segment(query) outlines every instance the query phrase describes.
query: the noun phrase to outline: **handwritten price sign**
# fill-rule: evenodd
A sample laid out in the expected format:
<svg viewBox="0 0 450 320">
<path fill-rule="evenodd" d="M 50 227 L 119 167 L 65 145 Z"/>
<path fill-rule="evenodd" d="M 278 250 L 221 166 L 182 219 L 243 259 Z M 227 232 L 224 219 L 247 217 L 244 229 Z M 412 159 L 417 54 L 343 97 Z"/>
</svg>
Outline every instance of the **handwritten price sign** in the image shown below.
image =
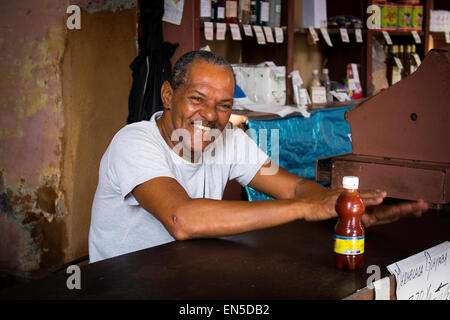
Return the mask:
<svg viewBox="0 0 450 320">
<path fill-rule="evenodd" d="M 388 266 L 388 270 L 396 277 L 397 285 L 397 300 L 450 300 L 450 242 L 447 241 L 436 246 Z"/>
</svg>

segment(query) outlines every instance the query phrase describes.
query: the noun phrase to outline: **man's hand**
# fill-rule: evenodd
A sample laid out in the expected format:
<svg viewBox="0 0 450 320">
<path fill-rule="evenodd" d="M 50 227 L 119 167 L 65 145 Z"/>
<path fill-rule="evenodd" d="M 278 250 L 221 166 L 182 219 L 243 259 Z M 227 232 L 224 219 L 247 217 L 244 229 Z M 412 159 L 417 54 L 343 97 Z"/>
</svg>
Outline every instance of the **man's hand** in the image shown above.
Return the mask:
<svg viewBox="0 0 450 320">
<path fill-rule="evenodd" d="M 335 204 L 337 199 L 343 190 L 344 189 L 338 189 L 330 190 L 323 188 L 319 192 L 315 192 L 310 196 L 298 200 L 299 201 L 312 204 L 315 207 L 311 214 L 307 216 L 305 216 L 305 220 L 310 221 L 316 221 L 323 220 L 337 216 L 335 209 Z M 366 207 L 367 206 L 372 206 L 380 204 L 386 196 L 386 192 L 378 190 L 363 190 L 359 192 L 359 193 Z"/>
<path fill-rule="evenodd" d="M 406 202 L 397 204 L 389 205 L 367 206 L 365 212 L 362 216 L 362 223 L 366 228 L 371 226 L 389 223 L 396 221 L 403 217 L 412 216 L 420 217 L 422 213 L 427 211 L 429 207 L 427 203 L 422 200 L 415 202 Z"/>
</svg>

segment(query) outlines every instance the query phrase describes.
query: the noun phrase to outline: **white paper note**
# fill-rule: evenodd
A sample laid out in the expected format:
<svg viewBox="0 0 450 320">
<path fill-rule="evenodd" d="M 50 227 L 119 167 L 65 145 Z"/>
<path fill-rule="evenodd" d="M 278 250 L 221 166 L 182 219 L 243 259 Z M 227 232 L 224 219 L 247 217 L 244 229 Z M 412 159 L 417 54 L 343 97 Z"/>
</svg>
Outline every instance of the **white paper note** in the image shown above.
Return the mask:
<svg viewBox="0 0 450 320">
<path fill-rule="evenodd" d="M 421 39 L 417 31 L 411 31 L 411 33 L 413 37 L 416 44 L 420 44 L 421 43 Z"/>
<path fill-rule="evenodd" d="M 389 34 L 387 31 L 382 31 L 383 37 L 385 38 L 386 42 L 388 45 L 392 45 L 393 44 Z"/>
<path fill-rule="evenodd" d="M 446 31 L 445 34 L 446 43 L 450 43 L 450 31 Z"/>
<path fill-rule="evenodd" d="M 164 13 L 162 19 L 162 21 L 178 25 L 182 24 L 181 23 L 183 12 L 184 4 L 184 0 L 165 0 L 164 3 Z"/>
<path fill-rule="evenodd" d="M 264 26 L 263 28 L 266 38 L 267 42 L 272 43 L 274 42 L 274 40 L 271 27 L 269 26 Z"/>
<path fill-rule="evenodd" d="M 225 38 L 226 27 L 226 23 L 216 23 L 216 39 L 219 40 L 224 40 Z"/>
<path fill-rule="evenodd" d="M 205 39 L 208 40 L 213 40 L 214 36 L 214 29 L 213 22 L 205 22 L 204 25 L 204 31 Z"/>
<path fill-rule="evenodd" d="M 315 27 L 309 26 L 311 27 L 308 27 L 310 33 L 314 41 L 315 42 L 319 41 L 319 38 L 314 28 Z"/>
<path fill-rule="evenodd" d="M 242 40 L 239 26 L 236 24 L 229 24 L 231 31 L 233 41 L 234 40 Z"/>
<path fill-rule="evenodd" d="M 390 300 L 390 281 L 389 277 L 386 277 L 381 279 L 374 282 L 373 284 L 375 292 L 375 300 Z"/>
<path fill-rule="evenodd" d="M 243 25 L 244 33 L 247 36 L 252 37 L 253 35 L 253 33 L 250 25 Z"/>
<path fill-rule="evenodd" d="M 400 70 L 403 69 L 403 66 L 401 61 L 400 58 L 396 57 L 394 57 L 395 62 L 397 66 Z"/>
<path fill-rule="evenodd" d="M 450 300 L 450 242 L 446 241 L 438 245 L 407 258 L 390 265 L 386 268 L 396 277 L 396 288 L 397 300 Z"/>
<path fill-rule="evenodd" d="M 361 29 L 357 28 L 359 29 L 355 29 L 355 32 L 356 42 L 361 43 L 363 42 L 362 33 Z"/>
<path fill-rule="evenodd" d="M 322 34 L 323 38 L 324 36 L 325 42 L 326 42 L 328 46 L 332 47 L 333 46 L 329 35 L 326 27 L 321 27 L 320 30 Z"/>
<path fill-rule="evenodd" d="M 264 33 L 261 26 L 253 25 L 253 29 L 255 33 L 257 39 L 257 43 L 260 44 L 266 44 L 265 37 L 264 38 Z"/>
<path fill-rule="evenodd" d="M 413 53 L 413 56 L 415 60 L 417 66 L 419 66 L 421 64 L 421 60 L 418 54 L 417 53 Z"/>
<path fill-rule="evenodd" d="M 278 27 L 275 27 L 275 39 L 276 43 L 283 43 L 284 39 L 284 34 L 282 28 Z"/>
<path fill-rule="evenodd" d="M 350 42 L 347 30 L 346 28 L 341 28 L 339 29 L 342 41 L 343 42 L 348 43 Z"/>
</svg>

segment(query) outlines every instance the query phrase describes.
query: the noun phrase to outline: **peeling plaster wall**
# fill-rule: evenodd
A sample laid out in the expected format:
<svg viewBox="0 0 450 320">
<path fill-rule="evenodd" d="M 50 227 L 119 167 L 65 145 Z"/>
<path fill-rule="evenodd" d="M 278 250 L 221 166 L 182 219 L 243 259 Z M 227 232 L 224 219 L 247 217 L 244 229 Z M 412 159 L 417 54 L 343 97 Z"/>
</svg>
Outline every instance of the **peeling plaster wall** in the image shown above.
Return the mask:
<svg viewBox="0 0 450 320">
<path fill-rule="evenodd" d="M 18 273 L 43 273 L 77 257 L 87 254 L 87 238 L 90 221 L 90 208 L 97 181 L 99 160 L 112 136 L 126 121 L 128 96 L 131 85 L 131 71 L 128 66 L 135 56 L 136 1 L 103 1 L 19 0 L 21 1 L 0 1 L 0 95 L 0 270 Z M 67 6 L 71 4 L 78 4 L 82 9 L 81 30 L 66 30 Z"/>
</svg>

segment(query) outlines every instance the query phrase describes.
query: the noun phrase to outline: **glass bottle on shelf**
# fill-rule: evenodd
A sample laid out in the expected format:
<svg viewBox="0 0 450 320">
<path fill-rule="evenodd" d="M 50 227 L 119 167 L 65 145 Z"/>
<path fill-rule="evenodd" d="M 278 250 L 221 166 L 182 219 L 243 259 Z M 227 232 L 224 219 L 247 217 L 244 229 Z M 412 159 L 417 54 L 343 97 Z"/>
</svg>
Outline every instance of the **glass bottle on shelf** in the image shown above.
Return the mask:
<svg viewBox="0 0 450 320">
<path fill-rule="evenodd" d="M 394 60 L 393 62 L 392 71 L 392 78 L 391 76 L 392 81 L 391 85 L 393 85 L 398 82 L 402 79 L 401 72 L 395 61 L 395 58 L 399 58 L 400 60 L 399 54 L 399 50 L 398 45 L 393 45 L 391 48 L 391 54 Z"/>
<path fill-rule="evenodd" d="M 265 26 L 268 24 L 270 16 L 270 2 L 268 1 L 262 1 L 258 0 L 256 1 L 257 13 L 257 20 L 256 24 L 263 26 Z"/>
<path fill-rule="evenodd" d="M 237 17 L 238 1 L 236 0 L 225 0 L 225 18 L 224 22 L 229 23 L 236 23 L 237 21 Z"/>
<path fill-rule="evenodd" d="M 217 0 L 216 3 L 217 3 L 215 13 L 215 22 L 223 23 L 225 18 L 225 9 L 224 0 Z"/>
<path fill-rule="evenodd" d="M 411 46 L 411 51 L 409 56 L 410 64 L 410 74 L 411 74 L 416 71 L 419 66 L 418 66 L 416 61 L 414 57 L 414 54 L 416 54 L 416 46 L 417 45 L 413 44 Z"/>
<path fill-rule="evenodd" d="M 238 14 L 238 22 L 242 24 L 250 24 L 250 0 L 241 0 L 239 1 Z"/>
<path fill-rule="evenodd" d="M 324 68 L 322 71 L 321 85 L 326 88 L 326 96 L 327 102 L 332 102 L 333 100 L 333 98 L 330 92 L 331 90 L 331 82 L 329 77 L 329 73 L 327 68 Z"/>
<path fill-rule="evenodd" d="M 212 20 L 212 15 L 213 17 L 212 11 L 212 5 L 211 0 L 201 0 L 200 5 L 200 20 L 203 22 L 207 22 Z"/>
<path fill-rule="evenodd" d="M 251 1 L 250 4 L 250 24 L 255 25 L 257 22 L 257 15 L 258 17 L 257 10 L 257 2 L 255 1 Z"/>
<path fill-rule="evenodd" d="M 410 45 L 406 45 L 406 48 L 403 57 L 402 61 L 403 65 L 402 76 L 403 78 L 406 77 L 411 74 L 410 55 L 411 57 L 411 47 Z"/>
<path fill-rule="evenodd" d="M 326 103 L 327 101 L 326 94 L 326 90 L 321 84 L 319 77 L 319 71 L 315 68 L 312 73 L 312 78 L 309 87 L 310 95 L 312 103 L 312 104 L 321 103 Z"/>
</svg>

